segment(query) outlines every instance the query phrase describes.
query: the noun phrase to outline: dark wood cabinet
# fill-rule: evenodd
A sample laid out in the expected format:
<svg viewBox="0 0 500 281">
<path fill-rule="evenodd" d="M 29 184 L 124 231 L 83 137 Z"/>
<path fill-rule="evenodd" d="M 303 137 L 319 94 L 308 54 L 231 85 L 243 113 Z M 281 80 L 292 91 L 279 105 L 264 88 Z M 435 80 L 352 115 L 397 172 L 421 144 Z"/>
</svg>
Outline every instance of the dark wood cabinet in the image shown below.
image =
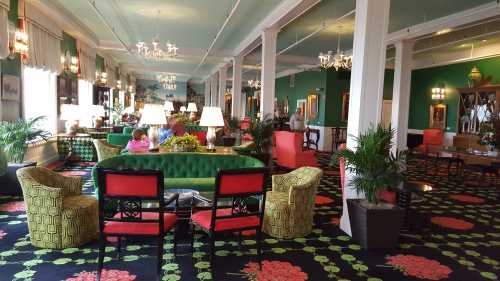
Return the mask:
<svg viewBox="0 0 500 281">
<path fill-rule="evenodd" d="M 57 78 L 57 109 L 58 117 L 60 114 L 60 108 L 62 104 L 78 104 L 78 80 L 67 75 L 59 75 Z"/>
<path fill-rule="evenodd" d="M 110 102 L 111 101 L 110 96 L 110 88 L 106 87 L 98 86 L 94 86 L 93 91 L 93 104 L 96 105 L 101 105 L 103 106 L 105 111 L 105 115 L 103 118 L 103 120 L 105 124 L 109 124 L 110 117 L 112 113 L 112 110 Z"/>
</svg>

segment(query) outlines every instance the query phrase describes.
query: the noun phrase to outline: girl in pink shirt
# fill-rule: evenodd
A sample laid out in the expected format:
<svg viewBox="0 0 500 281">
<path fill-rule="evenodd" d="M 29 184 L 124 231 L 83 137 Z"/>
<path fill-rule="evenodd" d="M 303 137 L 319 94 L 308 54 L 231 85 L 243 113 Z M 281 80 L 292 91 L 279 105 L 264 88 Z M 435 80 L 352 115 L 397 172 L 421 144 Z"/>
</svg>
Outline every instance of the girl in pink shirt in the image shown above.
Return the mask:
<svg viewBox="0 0 500 281">
<path fill-rule="evenodd" d="M 148 152 L 149 150 L 150 142 L 146 135 L 146 133 L 141 129 L 135 129 L 133 132 L 133 139 L 129 141 L 126 147 L 126 149 L 130 152 Z"/>
</svg>

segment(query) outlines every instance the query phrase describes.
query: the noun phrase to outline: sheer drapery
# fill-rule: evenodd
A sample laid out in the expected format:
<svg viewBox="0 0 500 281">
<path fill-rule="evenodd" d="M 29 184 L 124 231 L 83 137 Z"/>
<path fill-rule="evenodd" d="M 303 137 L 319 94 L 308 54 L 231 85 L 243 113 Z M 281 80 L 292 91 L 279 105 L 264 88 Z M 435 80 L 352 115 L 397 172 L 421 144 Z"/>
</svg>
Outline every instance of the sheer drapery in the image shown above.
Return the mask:
<svg viewBox="0 0 500 281">
<path fill-rule="evenodd" d="M 93 100 L 92 102 L 93 96 L 93 84 L 90 82 L 85 80 L 79 79 L 78 82 L 78 98 L 81 115 L 80 120 L 80 126 L 88 128 L 93 127 L 93 117 L 92 106 Z"/>
<path fill-rule="evenodd" d="M 6 58 L 9 54 L 8 43 L 9 45 L 9 33 L 8 28 L 9 30 L 8 12 L 10 8 L 10 1 L 8 0 L 0 0 L 0 59 Z"/>
<path fill-rule="evenodd" d="M 87 45 L 79 40 L 77 42 L 77 46 L 79 54 L 80 72 L 80 78 L 83 80 L 89 81 L 93 83 L 95 81 L 96 63 L 96 50 Z"/>
<path fill-rule="evenodd" d="M 34 118 L 40 116 L 45 116 L 46 118 L 39 123 L 39 127 L 52 133 L 53 134 L 57 134 L 57 95 L 56 84 L 57 74 L 53 72 L 37 68 L 24 66 L 23 69 L 23 106 L 24 118 L 27 119 Z"/>
<path fill-rule="evenodd" d="M 116 75 L 116 69 L 117 65 L 116 64 L 111 58 L 107 57 L 105 57 L 105 67 L 107 75 L 107 83 L 106 83 L 109 88 L 113 88 L 116 87 L 116 80 L 117 82 Z"/>
<path fill-rule="evenodd" d="M 26 3 L 26 31 L 28 35 L 28 42 L 29 46 L 27 66 L 38 68 L 58 73 L 61 71 L 61 55 L 60 42 L 62 39 L 62 31 L 55 22 L 51 21 L 49 17 L 44 14 L 28 3 Z"/>
</svg>

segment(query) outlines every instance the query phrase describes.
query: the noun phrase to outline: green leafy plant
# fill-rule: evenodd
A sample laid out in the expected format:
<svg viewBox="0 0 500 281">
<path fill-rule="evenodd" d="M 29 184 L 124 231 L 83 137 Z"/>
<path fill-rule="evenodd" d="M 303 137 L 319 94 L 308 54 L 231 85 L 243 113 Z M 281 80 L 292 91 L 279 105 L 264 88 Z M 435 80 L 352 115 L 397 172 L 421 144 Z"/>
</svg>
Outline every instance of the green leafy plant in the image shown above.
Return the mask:
<svg viewBox="0 0 500 281">
<path fill-rule="evenodd" d="M 42 116 L 26 120 L 20 119 L 14 122 L 7 122 L 5 121 L 0 123 L 0 147 L 2 145 L 7 156 L 8 161 L 16 163 L 22 163 L 27 149 L 27 143 L 32 140 L 41 139 L 46 141 L 50 134 L 46 131 L 38 128 L 36 128 L 37 123 L 46 117 Z"/>
<path fill-rule="evenodd" d="M 192 123 L 188 116 L 185 114 L 181 113 L 177 113 L 172 115 L 175 119 L 178 124 L 187 125 Z"/>
<path fill-rule="evenodd" d="M 186 133 L 182 136 L 173 136 L 163 143 L 162 146 L 165 147 L 169 148 L 175 151 L 196 151 L 199 145 L 200 145 L 197 137 Z"/>
<path fill-rule="evenodd" d="M 251 122 L 249 126 L 244 132 L 250 134 L 253 140 L 254 144 L 253 148 L 253 152 L 257 154 L 262 154 L 269 153 L 272 145 L 272 138 L 274 130 L 274 126 L 273 119 L 269 116 L 265 116 L 264 120 L 257 118 Z"/>
<path fill-rule="evenodd" d="M 8 164 L 7 159 L 7 157 L 2 146 L 0 146 L 0 176 L 4 175 L 7 169 Z"/>
<path fill-rule="evenodd" d="M 351 182 L 358 193 L 364 193 L 367 201 L 372 204 L 378 204 L 379 200 L 378 195 L 381 190 L 392 186 L 400 180 L 406 157 L 406 150 L 392 155 L 390 151 L 395 130 L 389 128 L 385 128 L 381 123 L 376 128 L 372 127 L 355 139 L 357 143 L 356 150 L 342 150 L 335 153 L 332 158 L 332 163 L 338 163 L 338 158 L 344 158 L 346 162 L 346 169 L 354 174 Z"/>
</svg>

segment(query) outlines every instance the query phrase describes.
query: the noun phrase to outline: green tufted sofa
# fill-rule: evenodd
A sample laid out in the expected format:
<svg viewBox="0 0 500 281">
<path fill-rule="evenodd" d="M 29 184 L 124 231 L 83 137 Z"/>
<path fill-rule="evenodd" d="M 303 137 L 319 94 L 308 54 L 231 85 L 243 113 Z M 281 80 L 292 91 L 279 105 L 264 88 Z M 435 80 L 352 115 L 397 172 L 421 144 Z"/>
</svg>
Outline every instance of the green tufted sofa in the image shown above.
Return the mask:
<svg viewBox="0 0 500 281">
<path fill-rule="evenodd" d="M 180 188 L 184 188 L 193 189 L 201 191 L 213 191 L 215 184 L 215 178 L 216 174 L 219 169 L 252 168 L 250 167 L 264 167 L 263 163 L 256 159 L 251 157 L 238 155 L 227 155 L 204 153 L 192 153 L 185 152 L 181 153 L 136 154 L 117 156 L 100 161 L 93 169 L 92 173 L 94 181 L 94 186 L 98 189 L 96 168 L 125 169 L 151 169 L 163 171 L 165 179 L 165 189 Z"/>
<path fill-rule="evenodd" d="M 125 126 L 122 133 L 109 133 L 107 136 L 107 141 L 109 144 L 123 147 L 127 145 L 128 141 L 132 139 L 132 133 L 134 129 L 135 128 L 131 127 Z"/>
</svg>

